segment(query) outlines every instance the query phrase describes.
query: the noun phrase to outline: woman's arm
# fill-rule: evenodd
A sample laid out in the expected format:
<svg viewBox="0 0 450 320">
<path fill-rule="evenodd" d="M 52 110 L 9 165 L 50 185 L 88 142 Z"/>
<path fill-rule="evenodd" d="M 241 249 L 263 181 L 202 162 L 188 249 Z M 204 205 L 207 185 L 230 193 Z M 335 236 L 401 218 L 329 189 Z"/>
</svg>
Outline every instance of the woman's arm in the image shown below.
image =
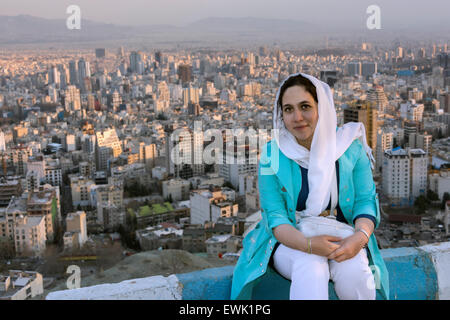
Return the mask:
<svg viewBox="0 0 450 320">
<path fill-rule="evenodd" d="M 283 224 L 278 226 L 273 229 L 273 233 L 275 237 L 279 242 L 288 247 L 294 249 L 306 252 L 308 247 L 307 238 L 298 230 L 291 225 Z"/>
<path fill-rule="evenodd" d="M 303 233 L 298 230 L 291 225 L 283 224 L 278 226 L 273 229 L 273 233 L 277 240 L 284 245 L 290 248 L 298 250 L 309 253 L 308 239 L 310 242 L 311 247 L 310 249 L 310 253 L 322 256 L 327 256 L 336 250 L 340 246 L 336 242 L 343 240 L 337 237 L 325 235 L 308 238 L 303 235 Z"/>
</svg>

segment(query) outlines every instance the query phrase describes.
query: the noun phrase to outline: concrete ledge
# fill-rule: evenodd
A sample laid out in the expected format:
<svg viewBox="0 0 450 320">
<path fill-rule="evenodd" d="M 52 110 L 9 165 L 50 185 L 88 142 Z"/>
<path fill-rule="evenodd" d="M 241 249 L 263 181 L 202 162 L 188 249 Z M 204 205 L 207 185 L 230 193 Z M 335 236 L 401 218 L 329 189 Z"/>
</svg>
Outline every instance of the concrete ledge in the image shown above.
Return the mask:
<svg viewBox="0 0 450 320">
<path fill-rule="evenodd" d="M 220 268 L 213 268 L 184 274 L 172 275 L 168 277 L 157 276 L 124 281 L 117 284 L 107 284 L 71 290 L 67 290 L 50 293 L 45 299 L 52 300 L 81 299 L 103 299 L 108 300 L 140 299 L 151 300 L 155 299 L 184 300 L 228 300 L 230 296 L 232 278 L 234 267 L 228 266 Z M 414 248 L 401 248 L 380 250 L 389 272 L 390 290 L 390 300 L 419 300 L 450 299 L 450 242 L 445 242 Z M 268 275 L 254 287 L 253 299 L 289 299 L 289 293 L 290 281 L 286 280 L 268 268 Z M 337 299 L 332 282 L 329 287 L 330 299 Z M 377 299 L 381 298 L 377 294 Z"/>
<path fill-rule="evenodd" d="M 175 275 L 171 275 L 167 277 L 157 276 L 123 281 L 115 284 L 104 284 L 76 289 L 51 292 L 46 296 L 46 300 L 181 300 L 182 289 L 180 283 Z"/>
</svg>

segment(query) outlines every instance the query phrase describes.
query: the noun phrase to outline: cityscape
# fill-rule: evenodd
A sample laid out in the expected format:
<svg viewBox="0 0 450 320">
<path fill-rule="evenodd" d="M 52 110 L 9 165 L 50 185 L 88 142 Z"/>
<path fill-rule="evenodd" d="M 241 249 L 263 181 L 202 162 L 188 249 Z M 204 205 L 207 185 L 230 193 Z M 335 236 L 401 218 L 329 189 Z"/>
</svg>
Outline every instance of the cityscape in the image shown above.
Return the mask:
<svg viewBox="0 0 450 320">
<path fill-rule="evenodd" d="M 235 264 L 241 252 L 243 239 L 261 218 L 258 188 L 258 160 L 263 143 L 271 140 L 273 102 L 280 83 L 290 74 L 301 72 L 318 77 L 332 88 L 339 127 L 348 122 L 362 122 L 376 162 L 373 174 L 380 201 L 381 223 L 375 233 L 380 249 L 420 246 L 450 240 L 450 70 L 448 38 L 384 39 L 357 37 L 340 41 L 339 36 L 329 35 L 306 47 L 264 40 L 228 47 L 175 41 L 159 45 L 118 40 L 86 41 L 77 47 L 76 42 L 66 45 L 26 43 L 12 44 L 0 36 L 0 300 L 44 299 L 48 292 L 67 289 L 68 267 L 75 264 L 81 270 L 81 287 L 157 275 L 166 275 Z M 258 145 L 255 149 L 245 139 L 241 150 L 234 142 L 249 129 L 258 132 Z M 216 146 L 214 161 L 205 161 L 204 154 Z M 223 139 L 219 142 L 207 135 L 208 130 Z M 191 134 L 180 136 L 180 131 Z"/>
</svg>

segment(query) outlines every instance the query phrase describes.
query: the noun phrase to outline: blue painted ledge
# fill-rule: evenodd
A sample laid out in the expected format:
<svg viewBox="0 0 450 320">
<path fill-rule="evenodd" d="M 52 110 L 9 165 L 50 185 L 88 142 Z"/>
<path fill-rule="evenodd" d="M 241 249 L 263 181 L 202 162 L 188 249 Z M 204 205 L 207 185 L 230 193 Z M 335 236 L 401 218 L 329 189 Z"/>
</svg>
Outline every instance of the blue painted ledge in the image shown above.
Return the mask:
<svg viewBox="0 0 450 320">
<path fill-rule="evenodd" d="M 450 242 L 416 248 L 412 247 L 380 250 L 389 272 L 390 290 L 390 300 L 423 300 L 450 299 L 449 292 L 450 286 L 449 277 L 445 274 L 450 274 Z M 177 277 L 183 286 L 182 299 L 187 300 L 229 299 L 231 290 L 231 283 L 234 266 L 215 268 L 184 274 L 178 274 Z M 253 293 L 253 299 L 271 299 L 276 300 L 280 299 L 289 300 L 289 293 L 290 281 L 285 279 L 268 267 L 269 274 L 255 286 Z M 330 299 L 338 299 L 335 293 L 333 285 L 330 281 L 329 290 Z M 438 284 L 438 272 L 443 272 L 440 280 Z M 435 257 L 429 247 L 435 247 Z M 445 264 L 437 266 L 438 261 Z M 441 288 L 441 295 L 439 295 L 439 284 Z M 381 298 L 377 292 L 377 299 Z"/>
<path fill-rule="evenodd" d="M 77 289 L 52 292 L 45 299 L 52 300 L 81 299 L 155 299 L 210 300 L 229 300 L 231 291 L 231 284 L 234 266 L 219 267 L 189 273 L 173 275 L 167 277 L 157 276 L 139 279 L 128 280 L 117 284 L 106 284 Z M 389 274 L 391 300 L 445 300 L 450 299 L 450 242 L 443 242 L 415 248 L 411 247 L 381 250 L 382 257 L 385 261 Z M 253 299 L 283 299 L 288 300 L 290 283 L 268 267 L 268 274 L 255 287 L 253 293 Z M 330 282 L 329 292 L 331 299 L 337 299 L 332 282 Z M 379 293 L 376 299 L 380 299 Z"/>
</svg>

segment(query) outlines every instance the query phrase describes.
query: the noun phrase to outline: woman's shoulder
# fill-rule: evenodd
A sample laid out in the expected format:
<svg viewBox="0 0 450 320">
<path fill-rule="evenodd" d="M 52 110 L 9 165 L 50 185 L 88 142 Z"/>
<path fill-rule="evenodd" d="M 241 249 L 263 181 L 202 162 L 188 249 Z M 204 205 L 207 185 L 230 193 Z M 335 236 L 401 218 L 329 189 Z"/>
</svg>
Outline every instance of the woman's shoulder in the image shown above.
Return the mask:
<svg viewBox="0 0 450 320">
<path fill-rule="evenodd" d="M 362 144 L 360 140 L 359 139 L 355 139 L 350 145 L 344 153 L 343 156 L 344 156 L 348 158 L 357 159 L 360 157 L 361 153 L 361 152 L 365 152 Z"/>
</svg>

